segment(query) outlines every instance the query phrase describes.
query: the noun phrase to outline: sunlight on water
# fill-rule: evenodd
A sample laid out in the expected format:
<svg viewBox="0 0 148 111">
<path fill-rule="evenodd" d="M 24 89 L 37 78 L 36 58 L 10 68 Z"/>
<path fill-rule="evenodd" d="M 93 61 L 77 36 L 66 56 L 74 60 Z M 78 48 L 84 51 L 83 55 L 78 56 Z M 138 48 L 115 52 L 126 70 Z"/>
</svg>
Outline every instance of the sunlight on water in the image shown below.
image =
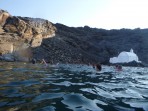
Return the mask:
<svg viewBox="0 0 148 111">
<path fill-rule="evenodd" d="M 102 66 L 102 71 L 98 72 L 93 69 L 92 66 L 67 64 L 52 65 L 47 68 L 38 63 L 34 65 L 26 63 L 11 63 L 1 62 L 0 65 L 0 111 L 148 111 L 148 68 L 132 67 L 123 67 L 123 71 L 117 71 L 111 66 Z"/>
</svg>

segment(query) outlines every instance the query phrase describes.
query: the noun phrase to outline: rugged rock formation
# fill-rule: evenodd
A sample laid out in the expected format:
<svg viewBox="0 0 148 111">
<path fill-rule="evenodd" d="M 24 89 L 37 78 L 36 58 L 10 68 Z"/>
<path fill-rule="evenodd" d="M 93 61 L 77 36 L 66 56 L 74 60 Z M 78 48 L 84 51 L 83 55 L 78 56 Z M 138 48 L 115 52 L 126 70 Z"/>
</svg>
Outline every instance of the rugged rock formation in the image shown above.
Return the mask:
<svg viewBox="0 0 148 111">
<path fill-rule="evenodd" d="M 116 56 L 122 51 L 129 51 L 133 47 L 134 51 L 138 56 L 140 61 L 147 63 L 148 63 L 148 34 L 148 29 L 136 29 L 132 30 L 128 29 L 112 30 L 108 30 L 93 28 L 87 27 L 89 26 L 75 28 L 73 27 L 68 27 L 64 25 L 60 24 L 55 24 L 55 25 L 57 29 L 56 36 L 53 38 L 44 40 L 41 46 L 36 48 L 34 52 L 34 56 L 37 58 L 45 58 L 50 62 L 54 61 L 57 62 L 87 63 L 95 63 L 99 62 L 104 64 L 108 64 L 109 62 L 109 58 L 112 57 Z M 44 53 L 45 51 L 45 55 L 40 55 L 40 53 Z"/>
<path fill-rule="evenodd" d="M 15 61 L 13 60 L 28 61 L 30 57 L 31 59 L 32 57 L 32 48 L 40 46 L 42 42 L 42 39 L 47 38 L 53 37 L 55 34 L 56 29 L 49 21 L 41 19 L 25 18 L 12 16 L 7 12 L 3 10 L 0 10 L 0 53 L 1 57 L 0 57 L 2 60 Z"/>
<path fill-rule="evenodd" d="M 28 61 L 29 58 L 35 58 L 40 61 L 43 57 L 47 62 L 51 62 L 56 63 L 56 62 L 69 63 L 87 63 L 85 64 L 93 63 L 97 63 L 99 62 L 103 64 L 109 64 L 109 58 L 112 57 L 117 56 L 119 52 L 124 51 L 128 51 L 132 48 L 139 58 L 139 60 L 148 64 L 148 29 L 136 29 L 132 30 L 130 29 L 110 30 L 91 28 L 87 26 L 74 28 L 75 27 L 70 27 L 60 24 L 53 24 L 46 20 L 36 18 L 20 17 L 15 17 L 2 10 L 0 13 L 0 51 L 1 59 L 9 60 L 23 60 Z"/>
<path fill-rule="evenodd" d="M 4 25 L 7 18 L 11 16 L 9 13 L 3 10 L 0 10 L 0 24 L 3 26 Z"/>
</svg>

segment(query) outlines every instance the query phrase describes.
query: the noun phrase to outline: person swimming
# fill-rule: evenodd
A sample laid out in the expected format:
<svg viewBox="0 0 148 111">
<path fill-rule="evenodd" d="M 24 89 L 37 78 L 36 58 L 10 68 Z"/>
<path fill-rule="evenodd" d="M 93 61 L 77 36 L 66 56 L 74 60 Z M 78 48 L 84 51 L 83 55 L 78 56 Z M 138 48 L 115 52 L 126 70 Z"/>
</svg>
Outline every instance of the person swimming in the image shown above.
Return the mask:
<svg viewBox="0 0 148 111">
<path fill-rule="evenodd" d="M 49 66 L 48 65 L 44 59 L 42 59 L 41 64 L 44 64 L 45 66 Z"/>
<path fill-rule="evenodd" d="M 122 71 L 122 66 L 120 65 L 116 65 L 115 67 L 117 71 Z"/>
<path fill-rule="evenodd" d="M 103 70 L 102 69 L 101 63 L 100 65 L 99 63 L 94 66 L 96 66 L 96 70 L 99 71 Z"/>
<path fill-rule="evenodd" d="M 31 61 L 32 64 L 35 64 L 36 63 L 36 59 L 34 57 Z"/>
</svg>

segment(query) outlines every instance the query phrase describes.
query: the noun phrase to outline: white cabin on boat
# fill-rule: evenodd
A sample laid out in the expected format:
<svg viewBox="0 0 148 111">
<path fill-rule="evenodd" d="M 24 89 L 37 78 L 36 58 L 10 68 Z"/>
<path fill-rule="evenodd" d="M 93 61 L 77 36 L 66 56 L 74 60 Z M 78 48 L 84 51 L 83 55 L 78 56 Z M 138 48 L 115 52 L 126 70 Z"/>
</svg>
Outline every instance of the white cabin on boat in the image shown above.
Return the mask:
<svg viewBox="0 0 148 111">
<path fill-rule="evenodd" d="M 138 57 L 134 52 L 132 48 L 130 51 L 131 52 L 128 52 L 124 51 L 119 54 L 118 57 L 116 57 L 110 58 L 109 62 L 112 63 L 128 63 L 133 61 L 140 62 L 138 59 Z"/>
</svg>

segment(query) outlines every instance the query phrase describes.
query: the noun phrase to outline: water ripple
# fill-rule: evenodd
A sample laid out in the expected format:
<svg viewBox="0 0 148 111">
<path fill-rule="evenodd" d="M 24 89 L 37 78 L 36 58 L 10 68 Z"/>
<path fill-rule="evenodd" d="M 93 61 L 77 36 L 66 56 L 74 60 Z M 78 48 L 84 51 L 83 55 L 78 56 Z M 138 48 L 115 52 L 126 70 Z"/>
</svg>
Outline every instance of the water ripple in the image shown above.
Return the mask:
<svg viewBox="0 0 148 111">
<path fill-rule="evenodd" d="M 148 111 L 148 72 L 147 68 L 133 67 L 123 67 L 123 71 L 119 71 L 115 70 L 112 66 L 102 66 L 102 71 L 98 72 L 91 66 L 86 65 L 74 64 L 60 64 L 57 66 L 52 66 L 50 65 L 46 68 L 40 64 L 35 64 L 35 65 L 23 63 L 4 63 L 0 62 L 0 111 L 12 111 L 16 110 L 23 111 L 80 111 L 139 111 Z"/>
<path fill-rule="evenodd" d="M 94 101 L 93 101 L 89 99 L 88 99 L 81 94 L 68 94 L 64 96 L 62 102 L 63 103 L 68 106 L 69 106 L 69 109 L 72 109 L 74 111 L 79 111 L 77 110 L 81 111 L 79 110 L 86 111 L 86 110 L 93 111 L 103 111 L 103 109 L 99 108 Z"/>
<path fill-rule="evenodd" d="M 45 100 L 59 98 L 61 97 L 65 94 L 63 93 L 42 93 L 42 94 L 33 99 L 32 102 L 39 102 Z"/>
</svg>

